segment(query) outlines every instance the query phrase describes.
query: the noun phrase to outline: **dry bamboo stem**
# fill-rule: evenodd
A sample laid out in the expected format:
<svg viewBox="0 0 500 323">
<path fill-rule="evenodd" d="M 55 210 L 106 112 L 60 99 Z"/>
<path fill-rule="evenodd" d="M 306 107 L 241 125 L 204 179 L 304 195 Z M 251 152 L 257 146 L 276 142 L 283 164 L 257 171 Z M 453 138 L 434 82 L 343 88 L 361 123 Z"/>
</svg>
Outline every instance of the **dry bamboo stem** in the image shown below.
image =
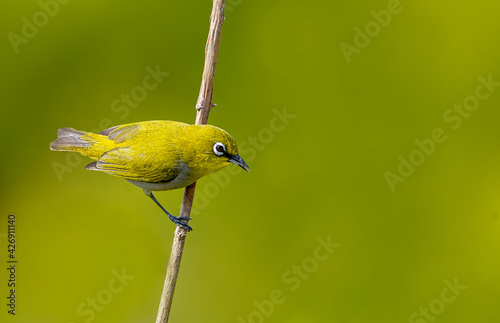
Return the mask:
<svg viewBox="0 0 500 323">
<path fill-rule="evenodd" d="M 205 62 L 200 91 L 196 106 L 197 113 L 196 118 L 196 124 L 201 125 L 206 124 L 208 119 L 209 113 L 212 107 L 212 98 L 214 77 L 219 48 L 220 44 L 221 30 L 224 19 L 224 0 L 214 0 L 211 16 L 210 28 L 205 51 Z M 169 317 L 176 283 L 178 275 L 187 232 L 186 230 L 176 226 L 174 237 L 168 268 L 158 312 L 156 323 L 167 323 Z M 181 217 L 189 217 L 191 212 L 196 183 L 194 183 L 185 188 L 180 214 Z"/>
</svg>

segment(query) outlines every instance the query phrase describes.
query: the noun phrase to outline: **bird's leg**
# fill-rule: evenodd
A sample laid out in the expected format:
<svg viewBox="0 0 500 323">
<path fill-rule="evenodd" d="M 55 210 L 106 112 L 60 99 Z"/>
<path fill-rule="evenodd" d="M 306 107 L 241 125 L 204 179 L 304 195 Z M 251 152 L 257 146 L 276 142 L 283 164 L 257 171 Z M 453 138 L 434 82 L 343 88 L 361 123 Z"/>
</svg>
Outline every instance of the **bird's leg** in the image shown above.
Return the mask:
<svg viewBox="0 0 500 323">
<path fill-rule="evenodd" d="M 177 217 L 171 214 L 167 211 L 165 209 L 156 199 L 152 193 L 153 192 L 149 192 L 148 196 L 166 213 L 170 220 L 178 226 L 187 230 L 188 231 L 192 231 L 192 228 L 186 223 L 181 220 L 191 220 L 191 218 L 185 217 Z"/>
</svg>

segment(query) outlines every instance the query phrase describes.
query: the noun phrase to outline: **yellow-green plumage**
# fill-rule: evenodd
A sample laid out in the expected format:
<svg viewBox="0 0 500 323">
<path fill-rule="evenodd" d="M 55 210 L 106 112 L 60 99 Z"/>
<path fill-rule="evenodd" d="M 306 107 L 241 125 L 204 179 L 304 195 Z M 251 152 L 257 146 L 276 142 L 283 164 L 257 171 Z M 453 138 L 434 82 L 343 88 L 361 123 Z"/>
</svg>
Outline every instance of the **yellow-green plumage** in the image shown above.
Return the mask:
<svg viewBox="0 0 500 323">
<path fill-rule="evenodd" d="M 229 156 L 238 156 L 238 151 L 235 141 L 225 130 L 209 125 L 189 125 L 184 123 L 172 121 L 147 121 L 118 126 L 105 130 L 99 134 L 90 133 L 67 128 L 63 128 L 58 131 L 58 138 L 51 145 L 51 150 L 76 151 L 97 161 L 86 166 L 87 169 L 96 170 L 124 178 L 148 190 L 160 190 L 180 188 L 188 185 L 200 178 L 231 164 L 228 158 L 222 158 L 214 154 L 213 149 L 214 144 L 218 142 L 223 143 Z M 173 181 L 172 185 L 165 185 Z"/>
</svg>

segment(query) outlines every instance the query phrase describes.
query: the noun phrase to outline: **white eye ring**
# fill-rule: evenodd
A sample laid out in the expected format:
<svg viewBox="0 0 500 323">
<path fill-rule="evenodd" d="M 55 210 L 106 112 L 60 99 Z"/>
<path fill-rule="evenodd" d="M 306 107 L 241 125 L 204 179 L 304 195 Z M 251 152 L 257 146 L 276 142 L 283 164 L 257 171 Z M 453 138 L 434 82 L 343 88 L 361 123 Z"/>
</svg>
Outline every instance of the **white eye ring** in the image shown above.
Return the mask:
<svg viewBox="0 0 500 323">
<path fill-rule="evenodd" d="M 213 152 L 214 152 L 216 156 L 221 156 L 225 154 L 226 149 L 225 145 L 220 142 L 218 142 L 214 144 L 213 148 Z"/>
</svg>

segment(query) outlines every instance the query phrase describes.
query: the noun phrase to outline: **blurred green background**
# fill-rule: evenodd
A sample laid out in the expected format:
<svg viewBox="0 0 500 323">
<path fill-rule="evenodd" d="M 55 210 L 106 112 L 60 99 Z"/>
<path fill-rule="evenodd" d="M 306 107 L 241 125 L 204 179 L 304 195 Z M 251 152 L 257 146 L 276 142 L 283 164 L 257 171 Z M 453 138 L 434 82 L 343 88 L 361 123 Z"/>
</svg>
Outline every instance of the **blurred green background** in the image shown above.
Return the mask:
<svg viewBox="0 0 500 323">
<path fill-rule="evenodd" d="M 253 170 L 249 175 L 229 168 L 198 183 L 192 232 L 187 239 L 170 322 L 498 322 L 499 274 L 500 151 L 499 147 L 500 59 L 498 1 L 298 1 L 228 0 L 213 97 L 216 106 L 208 122 L 228 130 L 239 143 L 242 156 Z M 0 235 L 2 322 L 155 322 L 174 230 L 173 224 L 141 190 L 121 179 L 82 169 L 90 160 L 48 149 L 60 126 L 92 131 L 124 123 L 161 119 L 194 122 L 211 7 L 211 1 L 13 1 L 4 1 L 1 12 L 0 81 L 2 156 L 1 160 Z M 17 311 L 15 317 L 7 313 L 7 215 L 17 216 Z M 178 215 L 183 191 L 178 190 L 155 195 L 168 210 Z M 142 83 L 149 69 L 162 71 L 155 89 L 145 90 Z M 442 132 L 442 143 L 431 142 L 434 131 Z M 128 105 L 121 100 L 132 97 Z"/>
</svg>

